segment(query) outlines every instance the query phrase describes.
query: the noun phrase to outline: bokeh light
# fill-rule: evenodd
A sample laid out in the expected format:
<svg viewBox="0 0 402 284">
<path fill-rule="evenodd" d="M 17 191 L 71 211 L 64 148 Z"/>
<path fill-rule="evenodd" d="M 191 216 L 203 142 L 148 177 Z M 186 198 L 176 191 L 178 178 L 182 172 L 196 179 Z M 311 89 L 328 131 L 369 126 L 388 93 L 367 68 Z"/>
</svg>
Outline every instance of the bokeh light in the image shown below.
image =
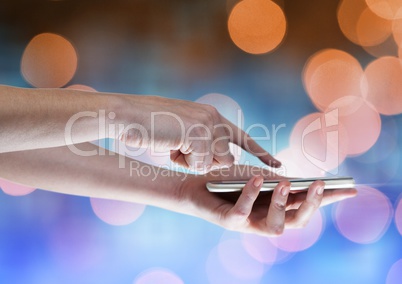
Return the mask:
<svg viewBox="0 0 402 284">
<path fill-rule="evenodd" d="M 285 148 L 276 155 L 275 154 L 275 158 L 282 162 L 282 166 L 278 169 L 274 169 L 279 175 L 291 177 L 305 177 L 321 175 L 319 174 L 322 172 L 315 167 L 307 171 L 299 163 L 303 157 L 296 158 L 291 148 Z M 305 158 L 301 161 L 305 162 Z M 310 165 L 310 162 L 305 164 Z"/>
<path fill-rule="evenodd" d="M 387 116 L 382 124 L 381 133 L 376 143 L 368 151 L 361 155 L 355 157 L 348 161 L 349 165 L 346 174 L 354 177 L 356 181 L 366 184 L 385 184 L 397 176 L 399 171 L 400 157 L 399 159 L 400 151 L 399 146 L 396 138 L 399 132 L 395 120 Z"/>
<path fill-rule="evenodd" d="M 385 19 L 379 17 L 375 14 L 367 7 L 362 13 L 358 21 L 356 29 L 358 40 L 360 45 L 365 46 L 370 46 L 377 45 L 383 42 L 391 35 L 392 31 L 392 22 Z"/>
<path fill-rule="evenodd" d="M 211 105 L 217 109 L 221 115 L 230 121 L 234 124 L 239 127 L 243 127 L 244 121 L 244 116 L 241 107 L 235 100 L 228 96 L 223 94 L 217 93 L 209 93 L 197 99 L 196 102 L 198 103 Z"/>
<path fill-rule="evenodd" d="M 400 19 L 392 21 L 392 31 L 394 39 L 397 45 L 401 48 L 402 46 L 402 19 Z"/>
<path fill-rule="evenodd" d="M 389 115 L 398 114 L 402 112 L 402 97 L 400 94 L 402 87 L 402 61 L 396 57 L 382 57 L 373 61 L 366 67 L 365 72 L 368 88 L 367 100 L 382 114 Z"/>
<path fill-rule="evenodd" d="M 184 281 L 177 275 L 173 272 L 167 269 L 163 268 L 152 268 L 152 269 L 145 271 L 138 276 L 134 281 L 133 284 L 153 284 L 157 283 L 172 284 L 184 284 Z"/>
<path fill-rule="evenodd" d="M 364 0 L 341 0 L 338 5 L 337 16 L 339 26 L 343 34 L 351 41 L 356 44 L 360 44 L 358 39 L 356 27 L 361 14 L 367 6 Z"/>
<path fill-rule="evenodd" d="M 402 196 L 400 196 L 395 211 L 395 223 L 398 230 L 401 235 L 402 235 Z"/>
<path fill-rule="evenodd" d="M 385 19 L 389 19 L 390 20 L 402 18 L 402 9 L 401 11 L 402 4 L 402 0 L 366 0 L 367 5 L 369 6 L 371 10 L 379 16 Z"/>
<path fill-rule="evenodd" d="M 327 49 L 318 52 L 311 56 L 306 63 L 303 72 L 303 83 L 308 94 L 316 107 L 323 111 L 334 101 L 344 96 L 363 96 L 361 88 L 363 76 L 364 72 L 359 62 L 351 55 L 343 51 L 334 49 Z"/>
<path fill-rule="evenodd" d="M 49 33 L 42 33 L 33 38 L 26 47 L 21 60 L 21 72 L 26 81 L 35 87 L 46 88 L 54 88 L 61 87 L 68 83 L 71 80 L 75 73 L 77 68 L 77 54 L 72 44 L 66 39 L 60 35 Z"/>
<path fill-rule="evenodd" d="M 361 97 L 353 96 L 348 96 L 346 97 L 342 97 L 331 104 L 326 111 L 326 116 L 331 116 L 336 115 L 339 120 L 339 123 L 346 131 L 339 131 L 339 141 L 348 141 L 347 146 L 347 155 L 359 155 L 369 150 L 376 142 L 381 132 L 381 117 L 377 111 Z M 333 111 L 337 109 L 337 113 Z"/>
<path fill-rule="evenodd" d="M 272 244 L 268 237 L 265 237 L 253 234 L 241 234 L 241 240 L 243 245 L 245 249 L 252 257 L 260 262 L 270 265 L 275 264 L 282 263 L 290 259 L 294 255 L 293 253 L 281 250 Z"/>
<path fill-rule="evenodd" d="M 290 147 L 292 150 L 295 161 L 302 168 L 304 173 L 313 176 L 321 176 L 326 171 L 328 172 L 337 168 L 340 163 L 342 163 L 346 156 L 348 141 L 346 130 L 339 124 L 337 114 L 327 113 L 328 114 L 316 113 L 312 113 L 300 119 L 296 124 L 292 130 L 290 138 Z M 343 137 L 342 141 L 339 137 Z"/>
<path fill-rule="evenodd" d="M 29 194 L 36 190 L 34 189 L 36 188 L 29 187 L 19 184 L 15 183 L 5 179 L 0 178 L 0 187 L 3 191 L 5 193 L 9 195 L 16 196 L 21 196 Z"/>
<path fill-rule="evenodd" d="M 377 45 L 385 41 L 391 35 L 391 26 L 392 22 L 380 17 L 371 11 L 364 0 L 344 0 L 339 3 L 337 15 L 339 26 L 344 35 L 351 41 L 356 44 L 364 46 L 370 46 Z"/>
<path fill-rule="evenodd" d="M 401 283 L 402 275 L 402 259 L 399 260 L 393 264 L 388 273 L 386 281 L 386 284 L 397 284 Z"/>
<path fill-rule="evenodd" d="M 91 207 L 98 218 L 99 217 L 103 221 L 111 225 L 121 226 L 129 224 L 133 222 L 139 218 L 142 214 L 146 206 L 142 204 L 132 203 L 120 201 L 104 199 L 96 198 L 90 198 Z"/>
<path fill-rule="evenodd" d="M 269 52 L 275 49 L 282 41 L 286 32 L 286 18 L 281 8 L 275 3 L 269 0 L 243 0 L 234 6 L 230 14 L 228 22 L 228 27 L 230 36 L 233 41 L 239 48 L 248 53 L 255 54 L 260 54 Z"/>
<path fill-rule="evenodd" d="M 237 239 L 230 239 L 228 240 L 222 241 L 215 247 L 211 251 L 206 263 L 206 270 L 209 281 L 210 284 L 233 283 L 260 283 L 260 279 L 264 273 L 264 265 L 249 255 L 242 245 L 241 241 Z"/>
<path fill-rule="evenodd" d="M 295 252 L 304 250 L 314 245 L 320 238 L 323 231 L 324 227 L 325 220 L 321 210 L 317 210 L 314 214 L 305 228 L 297 229 L 289 229 L 285 230 L 281 236 L 273 238 L 268 238 L 272 243 L 280 249 L 286 251 L 291 252 Z"/>
<path fill-rule="evenodd" d="M 90 218 L 80 216 L 76 218 L 68 217 L 54 223 L 49 231 L 48 238 L 50 252 L 52 256 L 52 262 L 62 267 L 66 267 L 72 273 L 85 273 L 92 269 L 98 269 L 104 260 L 107 254 L 107 248 L 108 246 L 101 231 L 96 227 Z"/>
<path fill-rule="evenodd" d="M 240 240 L 231 240 L 222 241 L 218 246 L 218 252 L 219 258 L 223 266 L 231 273 L 237 277 L 241 279 L 253 279 L 258 278 L 262 276 L 264 272 L 264 266 L 252 259 L 248 253 L 244 249 Z"/>
<path fill-rule="evenodd" d="M 394 119 L 390 118 L 382 124 L 380 136 L 374 146 L 368 151 L 362 155 L 355 157 L 354 159 L 362 163 L 373 164 L 377 163 L 386 159 L 392 155 L 394 156 L 398 151 L 397 139 L 396 138 L 398 134 L 398 127 Z"/>
<path fill-rule="evenodd" d="M 369 54 L 377 58 L 387 56 L 398 56 L 398 47 L 395 42 L 394 37 L 390 36 L 383 42 L 377 45 L 373 46 L 362 46 L 365 51 Z"/>
<path fill-rule="evenodd" d="M 390 223 L 392 216 L 392 206 L 388 198 L 382 193 L 376 189 L 366 186 L 358 186 L 358 195 L 354 198 L 342 201 L 334 206 L 333 217 L 338 231 L 346 238 L 354 242 L 364 244 L 374 243 L 380 239 L 387 229 Z"/>
</svg>

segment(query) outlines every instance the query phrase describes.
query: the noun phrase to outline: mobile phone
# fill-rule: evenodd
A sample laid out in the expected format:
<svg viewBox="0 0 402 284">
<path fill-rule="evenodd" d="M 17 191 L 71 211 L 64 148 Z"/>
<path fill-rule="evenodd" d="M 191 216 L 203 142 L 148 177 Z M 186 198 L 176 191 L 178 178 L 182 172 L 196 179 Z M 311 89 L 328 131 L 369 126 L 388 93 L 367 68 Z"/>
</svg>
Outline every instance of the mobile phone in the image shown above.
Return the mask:
<svg viewBox="0 0 402 284">
<path fill-rule="evenodd" d="M 288 179 L 291 184 L 291 190 L 299 191 L 306 190 L 313 182 L 317 180 L 321 180 L 325 182 L 325 186 L 324 189 L 335 189 L 350 188 L 354 188 L 355 182 L 352 177 L 319 177 L 315 178 L 308 178 Z M 211 192 L 237 192 L 241 191 L 247 182 L 247 180 L 237 181 L 224 180 L 220 181 L 209 181 L 206 185 L 207 189 Z M 275 187 L 281 180 L 265 180 L 262 186 L 261 191 L 272 191 Z"/>
</svg>

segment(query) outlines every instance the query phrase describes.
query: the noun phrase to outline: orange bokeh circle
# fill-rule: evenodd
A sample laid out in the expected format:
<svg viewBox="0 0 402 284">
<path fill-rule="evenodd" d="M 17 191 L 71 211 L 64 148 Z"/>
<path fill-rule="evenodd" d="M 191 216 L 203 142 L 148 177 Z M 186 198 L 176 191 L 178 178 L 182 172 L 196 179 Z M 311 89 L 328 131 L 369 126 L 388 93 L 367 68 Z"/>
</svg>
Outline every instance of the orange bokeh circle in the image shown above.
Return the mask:
<svg viewBox="0 0 402 284">
<path fill-rule="evenodd" d="M 374 13 L 367 7 L 361 14 L 357 23 L 356 30 L 359 45 L 366 46 L 372 46 L 377 45 L 383 42 L 391 35 L 392 31 L 392 22 L 383 18 L 379 17 Z"/>
<path fill-rule="evenodd" d="M 402 0 L 366 0 L 366 2 L 368 6 L 371 10 L 379 16 L 385 19 L 393 20 L 394 19 L 398 19 L 402 18 Z"/>
<path fill-rule="evenodd" d="M 269 52 L 275 49 L 282 41 L 286 32 L 286 18 L 281 8 L 275 3 L 269 0 L 244 0 L 235 5 L 230 14 L 228 22 L 228 28 L 230 36 L 233 41 L 239 48 L 248 53 L 255 54 L 261 54 Z"/>
<path fill-rule="evenodd" d="M 365 69 L 365 73 L 368 89 L 367 100 L 381 113 L 387 115 L 393 115 L 402 113 L 402 98 L 401 94 L 402 86 L 402 61 L 396 57 L 381 57 L 370 63 Z"/>
<path fill-rule="evenodd" d="M 335 49 L 326 49 L 316 53 L 309 58 L 303 70 L 303 81 L 306 91 L 316 107 L 321 110 L 325 110 L 332 102 L 344 96 L 365 96 L 362 91 L 363 69 L 357 60 L 351 55 L 343 51 Z"/>
<path fill-rule="evenodd" d="M 72 44 L 66 39 L 60 35 L 49 33 L 42 33 L 33 38 L 26 47 L 21 60 L 21 72 L 26 81 L 35 87 L 48 88 L 55 88 L 64 86 L 71 80 L 75 73 L 77 68 L 77 54 Z"/>
<path fill-rule="evenodd" d="M 363 46 L 370 46 L 377 45 L 385 41 L 391 33 L 391 21 L 385 19 L 380 17 L 369 9 L 365 1 L 366 0 L 342 0 L 338 7 L 337 15 L 339 26 L 343 34 L 351 41 L 356 44 Z"/>
</svg>

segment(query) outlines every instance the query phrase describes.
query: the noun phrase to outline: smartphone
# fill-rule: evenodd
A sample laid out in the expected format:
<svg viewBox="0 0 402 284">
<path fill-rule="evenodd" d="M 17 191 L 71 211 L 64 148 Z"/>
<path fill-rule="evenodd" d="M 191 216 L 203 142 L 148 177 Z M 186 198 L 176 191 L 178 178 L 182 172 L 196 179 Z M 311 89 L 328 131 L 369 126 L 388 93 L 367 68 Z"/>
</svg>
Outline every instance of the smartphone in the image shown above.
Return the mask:
<svg viewBox="0 0 402 284">
<path fill-rule="evenodd" d="M 312 183 L 317 180 L 321 180 L 325 182 L 325 186 L 324 189 L 335 189 L 350 188 L 354 188 L 355 182 L 352 177 L 319 177 L 315 178 L 308 178 L 288 179 L 291 184 L 291 190 L 301 191 L 303 190 L 307 190 Z M 241 191 L 247 182 L 247 180 L 243 181 L 231 181 L 225 180 L 223 181 L 209 181 L 206 185 L 207 189 L 211 192 L 236 192 Z M 272 191 L 275 187 L 281 180 L 268 180 L 264 181 L 262 186 L 261 191 Z"/>
</svg>

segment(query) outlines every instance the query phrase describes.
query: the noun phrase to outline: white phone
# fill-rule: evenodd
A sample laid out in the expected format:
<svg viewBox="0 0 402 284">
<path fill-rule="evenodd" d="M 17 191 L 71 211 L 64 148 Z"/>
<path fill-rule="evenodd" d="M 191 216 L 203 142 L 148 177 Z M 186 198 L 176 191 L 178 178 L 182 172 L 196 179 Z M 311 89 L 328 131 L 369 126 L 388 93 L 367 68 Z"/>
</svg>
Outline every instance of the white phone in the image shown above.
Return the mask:
<svg viewBox="0 0 402 284">
<path fill-rule="evenodd" d="M 310 178 L 288 179 L 291 184 L 291 190 L 307 190 L 312 183 L 317 180 L 321 180 L 325 182 L 325 186 L 324 189 L 331 189 L 354 188 L 356 183 L 352 177 L 319 177 L 315 178 Z M 247 180 L 239 181 L 233 181 L 223 180 L 221 181 L 209 181 L 206 185 L 207 189 L 211 192 L 237 192 L 241 191 L 247 182 Z M 272 191 L 275 187 L 281 180 L 268 180 L 264 181 L 262 186 L 261 191 Z"/>
</svg>

